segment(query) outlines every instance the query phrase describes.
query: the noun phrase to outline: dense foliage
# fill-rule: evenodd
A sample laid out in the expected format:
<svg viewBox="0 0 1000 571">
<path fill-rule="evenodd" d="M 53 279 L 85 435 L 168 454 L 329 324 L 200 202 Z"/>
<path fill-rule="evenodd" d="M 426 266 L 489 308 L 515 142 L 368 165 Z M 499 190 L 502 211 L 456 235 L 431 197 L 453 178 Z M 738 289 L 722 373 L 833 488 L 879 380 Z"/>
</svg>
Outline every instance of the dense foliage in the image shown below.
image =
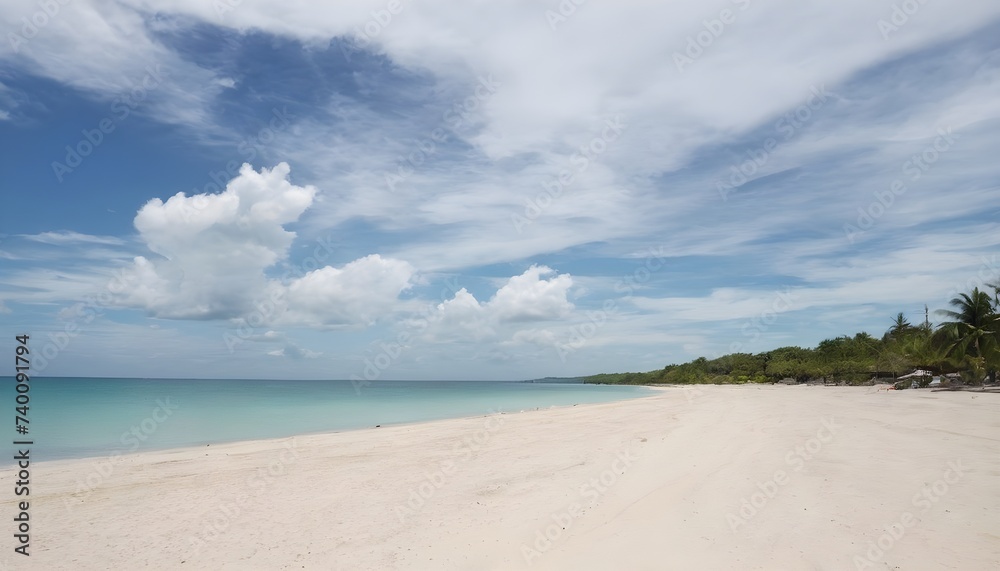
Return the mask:
<svg viewBox="0 0 1000 571">
<path fill-rule="evenodd" d="M 613 384 L 717 384 L 768 383 L 790 378 L 800 382 L 815 380 L 861 384 L 876 378 L 892 379 L 920 368 L 936 374 L 959 373 L 966 384 L 980 384 L 987 379 L 994 383 L 1000 364 L 1000 283 L 991 286 L 993 295 L 975 288 L 970 294 L 960 294 L 950 302 L 952 309 L 938 311 L 949 320 L 934 328 L 927 324 L 912 326 L 901 312 L 892 321 L 892 325 L 880 339 L 863 332 L 822 341 L 816 348 L 783 347 L 759 354 L 735 353 L 709 360 L 703 357 L 687 363 L 669 365 L 660 370 L 596 375 L 585 378 L 585 382 Z"/>
</svg>

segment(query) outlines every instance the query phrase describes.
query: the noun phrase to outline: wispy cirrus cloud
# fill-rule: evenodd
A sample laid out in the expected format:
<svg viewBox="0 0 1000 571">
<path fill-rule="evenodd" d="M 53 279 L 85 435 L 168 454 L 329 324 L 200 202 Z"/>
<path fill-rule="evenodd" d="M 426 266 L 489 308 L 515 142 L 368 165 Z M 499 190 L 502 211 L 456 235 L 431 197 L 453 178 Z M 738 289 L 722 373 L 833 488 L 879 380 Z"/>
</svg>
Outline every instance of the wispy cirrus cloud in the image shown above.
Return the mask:
<svg viewBox="0 0 1000 571">
<path fill-rule="evenodd" d="M 83 234 L 72 231 L 66 231 L 54 232 L 50 231 L 37 234 L 20 236 L 25 239 L 45 244 L 54 245 L 81 244 L 95 244 L 119 246 L 126 244 L 126 241 L 120 238 L 111 236 L 99 236 Z"/>
</svg>

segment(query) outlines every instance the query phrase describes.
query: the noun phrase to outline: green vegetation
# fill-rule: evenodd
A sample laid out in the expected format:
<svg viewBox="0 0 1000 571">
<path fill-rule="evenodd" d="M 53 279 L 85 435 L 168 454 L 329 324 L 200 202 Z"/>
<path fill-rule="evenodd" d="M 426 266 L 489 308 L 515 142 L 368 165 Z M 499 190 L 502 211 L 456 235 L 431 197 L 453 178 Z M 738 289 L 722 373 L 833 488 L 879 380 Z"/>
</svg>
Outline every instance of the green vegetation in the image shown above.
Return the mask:
<svg viewBox="0 0 1000 571">
<path fill-rule="evenodd" d="M 1000 368 L 1000 313 L 1000 282 L 991 286 L 994 290 L 993 299 L 987 293 L 976 288 L 969 294 L 961 294 L 950 302 L 957 311 L 945 310 L 940 312 L 952 320 L 941 324 L 939 330 L 945 356 L 963 372 L 968 380 L 974 383 L 981 382 L 988 373 L 991 382 L 996 382 L 997 369 Z"/>
<path fill-rule="evenodd" d="M 879 340 L 864 332 L 822 341 L 816 348 L 784 347 L 758 354 L 736 353 L 710 360 L 702 357 L 687 363 L 669 365 L 657 371 L 602 374 L 585 377 L 583 382 L 610 384 L 721 384 L 770 383 L 790 378 L 797 382 L 816 381 L 864 384 L 875 378 L 892 379 L 917 369 L 927 370 L 935 374 L 959 373 L 966 384 L 981 385 L 985 379 L 995 384 L 1000 362 L 1000 283 L 990 285 L 993 296 L 977 288 L 968 294 L 960 294 L 950 302 L 952 309 L 937 312 L 949 319 L 934 329 L 928 322 L 914 327 L 901 312 L 891 321 L 891 326 Z M 920 385 L 925 386 L 930 379 L 923 379 Z M 898 387 L 903 388 L 910 383 L 899 383 Z"/>
</svg>

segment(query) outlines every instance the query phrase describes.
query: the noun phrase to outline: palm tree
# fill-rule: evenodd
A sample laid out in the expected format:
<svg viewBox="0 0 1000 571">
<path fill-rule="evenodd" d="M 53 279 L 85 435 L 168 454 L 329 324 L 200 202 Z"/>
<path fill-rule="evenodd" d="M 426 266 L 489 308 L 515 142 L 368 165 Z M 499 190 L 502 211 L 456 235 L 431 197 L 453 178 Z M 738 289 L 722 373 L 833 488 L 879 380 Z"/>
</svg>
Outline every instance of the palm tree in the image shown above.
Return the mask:
<svg viewBox="0 0 1000 571">
<path fill-rule="evenodd" d="M 990 295 L 977 287 L 969 294 L 960 294 L 949 302 L 958 311 L 942 310 L 938 312 L 953 320 L 941 324 L 939 331 L 944 335 L 944 354 L 958 364 L 971 367 L 975 382 L 981 380 L 984 372 L 990 372 L 991 380 L 995 381 L 997 367 L 1000 362 L 1000 317 Z"/>
<path fill-rule="evenodd" d="M 900 312 L 893 320 L 892 325 L 885 335 L 883 339 L 888 340 L 893 339 L 900 340 L 907 334 L 914 330 L 914 328 L 906 318 L 904 313 Z"/>
</svg>

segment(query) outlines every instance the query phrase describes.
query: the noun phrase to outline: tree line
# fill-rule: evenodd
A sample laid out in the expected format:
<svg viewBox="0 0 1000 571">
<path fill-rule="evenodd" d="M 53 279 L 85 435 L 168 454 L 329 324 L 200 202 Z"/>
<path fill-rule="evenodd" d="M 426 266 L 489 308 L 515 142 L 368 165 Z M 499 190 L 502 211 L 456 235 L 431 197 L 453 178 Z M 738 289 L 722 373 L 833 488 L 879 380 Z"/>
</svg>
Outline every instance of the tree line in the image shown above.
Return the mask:
<svg viewBox="0 0 1000 571">
<path fill-rule="evenodd" d="M 817 380 L 850 384 L 863 384 L 874 378 L 894 378 L 918 369 L 929 371 L 933 375 L 958 374 L 962 384 L 980 385 L 985 382 L 996 383 L 1000 362 L 1000 282 L 986 286 L 993 291 L 974 288 L 970 293 L 961 293 L 950 301 L 950 309 L 938 310 L 945 320 L 934 328 L 927 320 L 919 325 L 912 325 L 900 312 L 880 339 L 864 332 L 821 341 L 816 348 L 784 347 L 757 354 L 735 353 L 712 359 L 702 357 L 686 363 L 668 365 L 662 369 L 648 372 L 602 374 L 585 377 L 584 382 L 612 384 L 720 384 L 769 383 L 790 378 L 798 382 Z M 919 382 L 924 387 L 931 378 L 922 378 Z"/>
</svg>

